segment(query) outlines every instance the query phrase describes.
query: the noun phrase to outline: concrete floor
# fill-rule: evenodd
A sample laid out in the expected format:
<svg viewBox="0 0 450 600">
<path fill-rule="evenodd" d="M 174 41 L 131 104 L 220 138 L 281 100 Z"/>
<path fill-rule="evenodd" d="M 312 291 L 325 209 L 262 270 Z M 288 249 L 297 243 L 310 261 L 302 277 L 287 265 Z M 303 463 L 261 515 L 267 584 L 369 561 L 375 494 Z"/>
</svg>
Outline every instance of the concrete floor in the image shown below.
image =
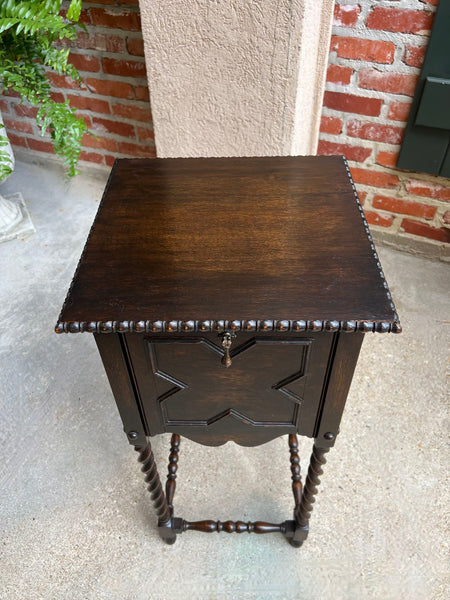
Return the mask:
<svg viewBox="0 0 450 600">
<path fill-rule="evenodd" d="M 380 256 L 405 331 L 402 335 L 369 335 L 365 341 L 335 449 L 330 454 L 311 521 L 311 535 L 301 550 L 295 550 L 278 534 L 263 536 L 185 533 L 169 548 L 157 536 L 153 511 L 133 450 L 128 445 L 91 335 L 56 336 L 53 328 L 101 195 L 107 173 L 88 172 L 66 185 L 57 167 L 19 163 L 13 176 L 1 187 L 3 195 L 21 190 L 38 232 L 25 240 L 16 240 L 0 245 L 0 378 L 2 426 L 0 430 L 0 598 L 9 600 L 60 599 L 131 600 L 166 599 L 338 599 L 429 600 L 450 598 L 448 567 L 448 399 L 445 376 L 449 331 L 449 267 L 381 247 Z M 257 448 L 245 449 L 230 443 L 216 450 L 182 440 L 176 506 L 179 515 L 192 520 L 199 518 L 283 520 L 292 516 L 287 440 L 282 438 Z M 163 473 L 166 469 L 169 436 L 154 438 L 155 455 Z M 310 449 L 309 440 L 301 440 L 302 465 L 306 463 Z"/>
</svg>

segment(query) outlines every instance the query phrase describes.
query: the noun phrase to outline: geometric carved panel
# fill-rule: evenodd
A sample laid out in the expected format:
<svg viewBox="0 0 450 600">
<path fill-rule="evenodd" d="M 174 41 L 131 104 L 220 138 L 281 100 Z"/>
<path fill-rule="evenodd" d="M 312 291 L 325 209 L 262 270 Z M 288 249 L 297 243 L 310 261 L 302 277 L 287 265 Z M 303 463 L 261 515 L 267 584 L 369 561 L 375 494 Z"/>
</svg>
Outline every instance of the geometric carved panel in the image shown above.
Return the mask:
<svg viewBox="0 0 450 600">
<path fill-rule="evenodd" d="M 148 340 L 150 356 L 156 389 L 156 399 L 159 405 L 164 424 L 168 426 L 187 425 L 221 430 L 229 419 L 233 422 L 233 428 L 240 426 L 296 426 L 300 414 L 305 382 L 306 367 L 311 339 L 299 339 L 285 340 L 253 337 L 231 349 L 232 365 L 227 370 L 221 363 L 223 349 L 209 339 L 199 337 L 193 338 Z"/>
</svg>

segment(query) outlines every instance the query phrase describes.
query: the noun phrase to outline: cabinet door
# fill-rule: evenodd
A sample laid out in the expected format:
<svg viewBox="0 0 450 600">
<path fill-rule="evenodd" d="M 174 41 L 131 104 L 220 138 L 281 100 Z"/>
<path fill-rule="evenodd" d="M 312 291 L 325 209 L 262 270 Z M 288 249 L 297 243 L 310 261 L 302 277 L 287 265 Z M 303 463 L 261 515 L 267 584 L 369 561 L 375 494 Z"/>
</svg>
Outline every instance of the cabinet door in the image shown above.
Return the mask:
<svg viewBox="0 0 450 600">
<path fill-rule="evenodd" d="M 322 392 L 333 335 L 328 333 L 312 335 L 278 335 L 238 333 L 229 352 L 233 363 L 226 369 L 221 362 L 224 352 L 219 335 L 211 333 L 198 335 L 185 335 L 160 337 L 156 335 L 126 334 L 125 339 L 135 380 L 135 384 L 151 435 L 162 432 L 176 432 L 198 442 L 210 445 L 219 445 L 231 440 L 243 445 L 258 445 L 283 434 L 297 432 L 304 435 L 313 436 L 322 397 Z"/>
</svg>

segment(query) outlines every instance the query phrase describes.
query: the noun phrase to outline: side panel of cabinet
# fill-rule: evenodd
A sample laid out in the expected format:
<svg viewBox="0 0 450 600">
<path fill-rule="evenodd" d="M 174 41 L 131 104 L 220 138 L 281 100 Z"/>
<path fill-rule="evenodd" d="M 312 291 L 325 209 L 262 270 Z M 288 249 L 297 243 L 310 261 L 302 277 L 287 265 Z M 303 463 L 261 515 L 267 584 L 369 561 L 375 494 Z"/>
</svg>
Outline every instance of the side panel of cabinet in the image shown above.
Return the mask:
<svg viewBox="0 0 450 600">
<path fill-rule="evenodd" d="M 342 415 L 364 337 L 364 333 L 342 333 L 336 335 L 332 351 L 331 369 L 323 395 L 323 405 L 318 418 L 316 431 L 314 435 L 318 443 L 323 447 L 332 446 L 337 436 Z M 329 434 L 332 434 L 331 440 Z"/>
<path fill-rule="evenodd" d="M 257 445 L 284 434 L 298 431 L 301 435 L 313 436 L 322 399 L 323 383 L 327 372 L 333 335 L 327 333 L 310 335 L 255 334 L 240 331 L 233 342 L 230 354 L 233 362 L 228 370 L 220 363 L 224 353 L 218 334 L 180 335 L 165 336 L 126 334 L 124 337 L 129 355 L 140 400 L 152 435 L 163 431 L 176 432 L 204 444 L 218 445 L 231 440 L 243 445 Z"/>
<path fill-rule="evenodd" d="M 130 442 L 134 445 L 146 445 L 146 437 L 149 433 L 145 422 L 145 418 L 139 404 L 139 399 L 136 393 L 132 373 L 130 372 L 129 361 L 124 348 L 123 339 L 120 334 L 113 334 L 109 335 L 101 334 L 94 334 L 95 340 L 122 420 L 125 432 Z M 138 435 L 129 436 L 132 432 Z"/>
</svg>

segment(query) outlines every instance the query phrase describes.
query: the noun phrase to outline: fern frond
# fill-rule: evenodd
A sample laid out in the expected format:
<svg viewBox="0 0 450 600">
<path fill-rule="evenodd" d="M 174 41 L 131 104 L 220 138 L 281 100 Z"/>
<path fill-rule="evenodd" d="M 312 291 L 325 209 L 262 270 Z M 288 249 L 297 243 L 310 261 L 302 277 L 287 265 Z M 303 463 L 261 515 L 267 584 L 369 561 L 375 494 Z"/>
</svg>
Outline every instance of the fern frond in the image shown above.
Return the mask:
<svg viewBox="0 0 450 600">
<path fill-rule="evenodd" d="M 70 0 L 65 19 L 61 14 L 61 0 L 30 0 L 24 1 L 0 0 L 0 84 L 17 92 L 32 105 L 39 107 L 37 121 L 42 133 L 49 131 L 51 135 L 55 152 L 62 157 L 70 177 L 76 174 L 76 165 L 81 152 L 82 139 L 87 127 L 83 119 L 78 118 L 68 102 L 60 103 L 53 102 L 50 97 L 51 87 L 47 75 L 47 70 L 51 70 L 61 75 L 65 75 L 80 83 L 81 79 L 75 67 L 68 62 L 69 49 L 54 47 L 54 42 L 61 39 L 75 39 L 77 34 L 76 27 L 85 27 L 77 24 L 81 11 L 81 0 Z M 2 151 L 3 141 L 0 135 L 0 179 L 7 168 L 6 153 Z"/>
<path fill-rule="evenodd" d="M 37 116 L 37 122 L 41 130 L 43 136 L 48 130 L 51 135 L 55 153 L 62 157 L 68 170 L 68 175 L 72 176 L 76 174 L 76 167 L 81 151 L 81 147 L 83 136 L 88 130 L 87 126 L 83 119 L 77 117 L 75 110 L 70 107 L 69 102 L 59 103 L 49 101 L 39 108 Z"/>
</svg>

